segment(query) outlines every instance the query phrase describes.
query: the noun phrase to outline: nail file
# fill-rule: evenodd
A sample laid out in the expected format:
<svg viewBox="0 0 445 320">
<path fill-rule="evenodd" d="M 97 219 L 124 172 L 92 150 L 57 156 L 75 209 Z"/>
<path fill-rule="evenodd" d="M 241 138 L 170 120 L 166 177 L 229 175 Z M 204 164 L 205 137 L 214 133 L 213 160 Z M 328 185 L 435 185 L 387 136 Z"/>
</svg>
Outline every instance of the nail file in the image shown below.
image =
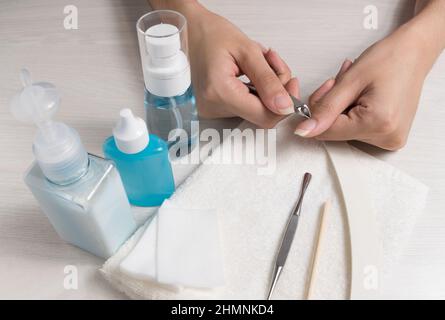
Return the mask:
<svg viewBox="0 0 445 320">
<path fill-rule="evenodd" d="M 346 209 L 349 228 L 351 252 L 351 276 L 350 299 L 356 300 L 367 299 L 378 299 L 379 289 L 379 283 L 381 243 L 377 226 L 376 216 L 370 194 L 369 186 L 363 175 L 350 146 L 345 143 L 339 143 L 331 142 L 324 144 L 327 153 L 335 169 L 342 193 Z"/>
</svg>

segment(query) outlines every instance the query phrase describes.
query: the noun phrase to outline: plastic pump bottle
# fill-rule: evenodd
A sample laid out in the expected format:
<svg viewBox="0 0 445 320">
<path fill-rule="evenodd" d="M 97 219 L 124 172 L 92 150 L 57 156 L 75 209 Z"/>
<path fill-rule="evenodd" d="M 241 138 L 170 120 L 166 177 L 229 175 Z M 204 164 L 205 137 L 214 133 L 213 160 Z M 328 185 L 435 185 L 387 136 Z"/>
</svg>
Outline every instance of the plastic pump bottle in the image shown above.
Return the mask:
<svg viewBox="0 0 445 320">
<path fill-rule="evenodd" d="M 112 162 L 87 153 L 84 148 L 77 132 L 63 123 L 53 121 L 52 118 L 60 103 L 60 98 L 56 89 L 52 84 L 45 82 L 32 83 L 29 72 L 24 69 L 21 74 L 22 81 L 24 88 L 14 96 L 11 102 L 11 111 L 18 120 L 35 123 L 39 129 L 33 143 L 33 151 L 36 160 L 26 172 L 24 180 L 61 238 L 77 246 L 98 256 L 106 258 L 112 255 L 120 246 L 134 231 L 136 226 L 126 194 L 118 172 Z"/>
<path fill-rule="evenodd" d="M 145 86 L 145 100 L 146 120 L 150 131 L 168 142 L 169 146 L 178 143 L 175 148 L 181 156 L 191 151 L 197 142 L 198 134 L 198 120 L 195 99 L 191 83 L 190 67 L 187 55 L 187 40 L 186 21 L 185 17 L 175 11 L 165 10 L 158 10 L 149 13 L 141 17 L 137 23 L 137 27 Z"/>
<path fill-rule="evenodd" d="M 140 118 L 135 117 L 130 109 L 123 109 L 120 113 L 120 118 L 113 130 L 113 136 L 106 139 L 103 146 L 103 150 L 106 157 L 114 161 L 121 175 L 130 203 L 137 206 L 158 206 L 175 191 L 174 180 L 170 163 L 167 143 L 154 134 L 149 134 L 145 122 Z"/>
</svg>

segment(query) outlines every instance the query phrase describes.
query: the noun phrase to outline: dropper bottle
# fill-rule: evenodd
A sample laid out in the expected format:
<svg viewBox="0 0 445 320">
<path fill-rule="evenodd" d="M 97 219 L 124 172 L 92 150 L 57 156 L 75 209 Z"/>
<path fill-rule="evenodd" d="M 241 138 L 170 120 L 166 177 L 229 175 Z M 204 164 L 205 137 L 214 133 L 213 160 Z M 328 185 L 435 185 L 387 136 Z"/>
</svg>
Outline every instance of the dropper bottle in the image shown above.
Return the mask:
<svg viewBox="0 0 445 320">
<path fill-rule="evenodd" d="M 114 161 L 121 175 L 130 203 L 137 206 L 160 206 L 164 200 L 170 197 L 175 190 L 174 178 L 169 158 L 169 150 L 166 142 L 154 134 L 149 134 L 147 127 L 143 119 L 134 116 L 130 109 L 126 108 L 120 111 L 119 118 L 116 125 L 113 129 L 113 136 L 106 139 L 103 145 L 103 150 L 106 157 Z"/>
<path fill-rule="evenodd" d="M 63 123 L 52 121 L 60 103 L 60 97 L 54 85 L 46 82 L 32 82 L 29 71 L 22 69 L 21 74 L 23 88 L 11 100 L 11 111 L 15 118 L 21 121 L 34 123 L 38 128 L 32 148 L 36 160 L 25 174 L 25 182 L 62 239 L 94 254 L 105 258 L 111 256 L 128 237 L 132 234 L 136 227 L 120 176 L 112 162 L 87 153 L 76 130 Z"/>
</svg>

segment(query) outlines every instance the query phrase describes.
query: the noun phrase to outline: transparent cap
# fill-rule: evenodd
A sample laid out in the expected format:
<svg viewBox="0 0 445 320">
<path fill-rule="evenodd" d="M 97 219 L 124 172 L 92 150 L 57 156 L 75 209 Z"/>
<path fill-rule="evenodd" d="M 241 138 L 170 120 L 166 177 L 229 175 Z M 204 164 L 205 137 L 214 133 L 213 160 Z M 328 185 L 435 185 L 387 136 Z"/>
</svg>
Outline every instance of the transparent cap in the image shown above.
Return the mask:
<svg viewBox="0 0 445 320">
<path fill-rule="evenodd" d="M 167 97 L 181 95 L 187 90 L 191 83 L 190 69 L 188 57 L 187 36 L 187 22 L 185 17 L 181 14 L 175 11 L 169 10 L 155 10 L 141 17 L 138 21 L 136 25 L 143 70 L 145 86 L 150 93 L 160 96 Z"/>
<path fill-rule="evenodd" d="M 54 183 L 63 185 L 73 182 L 81 177 L 88 169 L 88 155 L 84 148 L 77 132 L 63 123 L 53 121 L 53 117 L 59 106 L 60 102 L 60 96 L 53 84 L 46 82 L 32 82 L 30 74 L 28 70 L 22 68 L 21 77 L 23 88 L 12 99 L 10 104 L 11 112 L 16 119 L 23 122 L 32 123 L 36 124 L 38 130 L 33 143 L 33 152 L 38 163 L 42 171 L 47 178 Z"/>
</svg>

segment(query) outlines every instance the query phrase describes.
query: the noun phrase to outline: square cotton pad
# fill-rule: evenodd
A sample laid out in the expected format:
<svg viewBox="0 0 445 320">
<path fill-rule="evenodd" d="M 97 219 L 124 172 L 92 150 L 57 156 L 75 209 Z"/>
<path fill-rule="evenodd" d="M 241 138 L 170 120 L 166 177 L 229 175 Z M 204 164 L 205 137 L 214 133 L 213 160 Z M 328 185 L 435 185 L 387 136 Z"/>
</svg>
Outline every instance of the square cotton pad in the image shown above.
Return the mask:
<svg viewBox="0 0 445 320">
<path fill-rule="evenodd" d="M 199 288 L 212 288 L 224 285 L 223 264 L 219 238 L 219 234 L 216 210 L 198 209 L 186 209 L 173 207 L 167 203 L 160 208 L 158 215 L 157 269 L 157 277 L 158 281 L 165 284 L 180 285 Z"/>
<path fill-rule="evenodd" d="M 158 213 L 147 226 L 136 246 L 120 264 L 120 271 L 136 279 L 158 282 L 162 284 L 171 286 L 171 289 L 175 289 L 179 286 L 187 286 L 197 288 L 212 288 L 224 284 L 222 255 L 219 240 L 219 235 L 216 210 L 175 208 L 166 200 Z"/>
</svg>

